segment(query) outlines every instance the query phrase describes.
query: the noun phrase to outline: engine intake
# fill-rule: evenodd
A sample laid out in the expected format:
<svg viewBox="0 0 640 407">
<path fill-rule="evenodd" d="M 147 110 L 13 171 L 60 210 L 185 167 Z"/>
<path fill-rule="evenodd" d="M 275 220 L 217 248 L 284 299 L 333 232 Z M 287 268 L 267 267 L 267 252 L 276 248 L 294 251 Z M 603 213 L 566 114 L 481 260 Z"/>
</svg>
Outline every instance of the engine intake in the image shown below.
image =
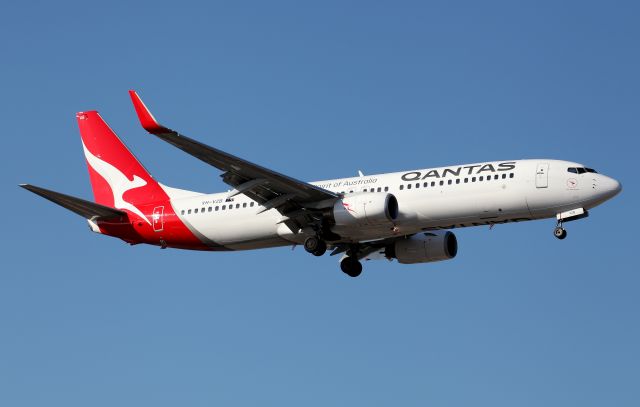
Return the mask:
<svg viewBox="0 0 640 407">
<path fill-rule="evenodd" d="M 396 258 L 399 263 L 406 264 L 422 263 L 439 261 L 451 259 L 456 256 L 458 248 L 457 239 L 454 233 L 450 232 L 433 231 L 419 234 L 403 239 L 398 240 L 393 244 L 385 248 L 385 255 L 389 258 Z"/>
</svg>

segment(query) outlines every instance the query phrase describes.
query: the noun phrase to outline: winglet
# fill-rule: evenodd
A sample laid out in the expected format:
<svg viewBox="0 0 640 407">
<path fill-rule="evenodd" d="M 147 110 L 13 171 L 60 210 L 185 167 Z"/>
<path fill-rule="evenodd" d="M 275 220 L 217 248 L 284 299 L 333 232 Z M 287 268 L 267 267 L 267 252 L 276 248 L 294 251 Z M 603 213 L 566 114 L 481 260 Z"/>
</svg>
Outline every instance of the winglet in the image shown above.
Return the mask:
<svg viewBox="0 0 640 407">
<path fill-rule="evenodd" d="M 136 112 L 143 128 L 152 134 L 160 134 L 170 132 L 170 130 L 159 124 L 141 99 L 138 95 L 135 90 L 128 90 L 133 103 Z"/>
</svg>

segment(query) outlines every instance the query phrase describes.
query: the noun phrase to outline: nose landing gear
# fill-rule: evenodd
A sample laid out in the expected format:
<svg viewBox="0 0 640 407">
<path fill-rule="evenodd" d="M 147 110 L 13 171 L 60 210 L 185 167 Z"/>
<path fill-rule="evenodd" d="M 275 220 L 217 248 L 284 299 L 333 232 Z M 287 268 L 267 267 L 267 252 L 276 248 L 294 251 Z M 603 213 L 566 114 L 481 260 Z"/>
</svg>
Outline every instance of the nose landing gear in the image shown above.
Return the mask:
<svg viewBox="0 0 640 407">
<path fill-rule="evenodd" d="M 567 231 L 563 227 L 563 222 L 573 221 L 585 218 L 589 216 L 589 212 L 580 206 L 579 208 L 575 208 L 564 212 L 556 214 L 557 224 L 554 230 L 554 236 L 560 240 L 565 239 L 567 235 Z"/>
<path fill-rule="evenodd" d="M 554 236 L 559 239 L 562 240 L 566 238 L 567 236 L 567 231 L 563 228 L 562 223 L 563 222 L 558 222 L 558 223 L 555 229 L 554 230 Z"/>
</svg>

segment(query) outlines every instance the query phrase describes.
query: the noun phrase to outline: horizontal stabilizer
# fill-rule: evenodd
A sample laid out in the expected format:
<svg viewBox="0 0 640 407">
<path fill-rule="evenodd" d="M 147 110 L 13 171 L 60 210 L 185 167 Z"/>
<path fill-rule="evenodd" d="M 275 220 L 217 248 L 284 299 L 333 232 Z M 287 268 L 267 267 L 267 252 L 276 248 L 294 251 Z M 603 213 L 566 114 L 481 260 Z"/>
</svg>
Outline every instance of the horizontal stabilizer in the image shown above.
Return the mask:
<svg viewBox="0 0 640 407">
<path fill-rule="evenodd" d="M 87 219 L 106 219 L 127 216 L 126 212 L 113 208 L 85 200 L 32 185 L 28 184 L 20 184 L 21 187 L 34 193 L 67 209 Z"/>
</svg>

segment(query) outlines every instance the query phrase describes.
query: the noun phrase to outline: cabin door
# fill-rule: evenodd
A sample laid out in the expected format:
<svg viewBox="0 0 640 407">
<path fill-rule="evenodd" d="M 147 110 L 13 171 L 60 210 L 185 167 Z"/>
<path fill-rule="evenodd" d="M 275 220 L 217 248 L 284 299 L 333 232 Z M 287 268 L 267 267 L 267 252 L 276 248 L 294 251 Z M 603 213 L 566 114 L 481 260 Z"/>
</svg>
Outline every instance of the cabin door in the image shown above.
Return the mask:
<svg viewBox="0 0 640 407">
<path fill-rule="evenodd" d="M 159 232 L 163 231 L 164 223 L 164 206 L 159 206 L 154 208 L 152 218 L 153 224 L 153 228 L 155 232 Z"/>
<path fill-rule="evenodd" d="M 539 188 L 547 188 L 548 186 L 548 178 L 549 164 L 547 163 L 540 163 L 537 165 L 536 172 L 536 187 Z"/>
</svg>

